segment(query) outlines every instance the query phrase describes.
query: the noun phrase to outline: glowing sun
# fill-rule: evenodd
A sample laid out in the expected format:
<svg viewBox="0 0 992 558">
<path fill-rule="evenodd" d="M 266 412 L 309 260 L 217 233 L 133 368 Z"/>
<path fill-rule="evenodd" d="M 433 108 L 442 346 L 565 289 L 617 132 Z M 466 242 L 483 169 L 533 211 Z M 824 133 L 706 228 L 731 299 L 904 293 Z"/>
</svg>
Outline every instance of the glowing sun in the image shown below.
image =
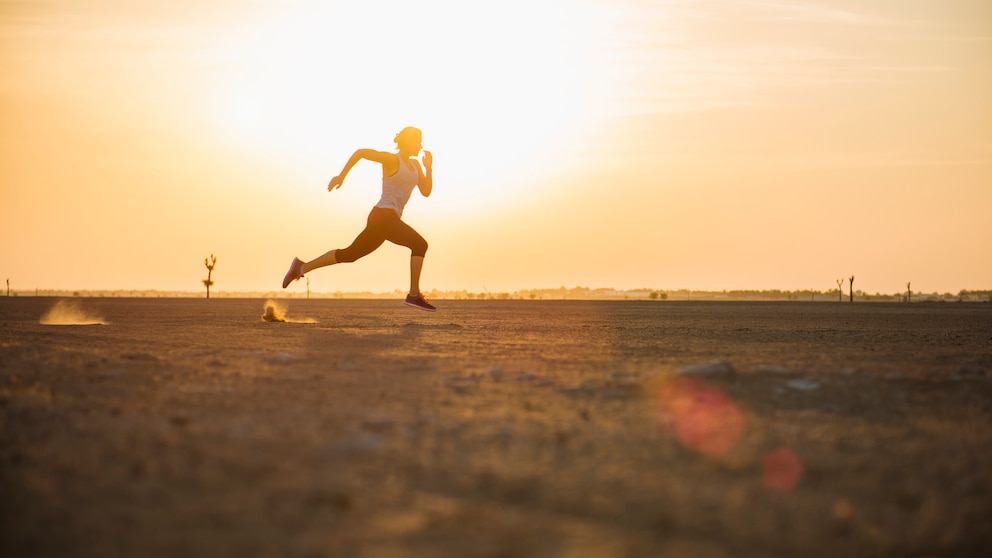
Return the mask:
<svg viewBox="0 0 992 558">
<path fill-rule="evenodd" d="M 323 161 L 335 156 L 334 168 L 356 147 L 391 148 L 390 139 L 402 126 L 413 125 L 425 130 L 425 147 L 438 155 L 438 172 L 470 184 L 464 192 L 497 184 L 504 188 L 549 169 L 548 154 L 562 151 L 593 118 L 597 75 L 589 41 L 590 14 L 574 2 L 534 2 L 514 0 L 486 4 L 439 0 L 416 2 L 336 3 L 308 2 L 282 12 L 251 39 L 231 47 L 242 69 L 220 101 L 222 122 L 232 139 Z"/>
</svg>

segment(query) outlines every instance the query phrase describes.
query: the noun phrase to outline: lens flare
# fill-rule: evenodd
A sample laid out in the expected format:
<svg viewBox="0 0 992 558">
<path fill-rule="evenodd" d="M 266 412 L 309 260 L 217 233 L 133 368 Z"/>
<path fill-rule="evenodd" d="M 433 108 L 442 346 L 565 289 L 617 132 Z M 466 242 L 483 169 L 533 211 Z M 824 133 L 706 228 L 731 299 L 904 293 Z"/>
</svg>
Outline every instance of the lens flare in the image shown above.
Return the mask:
<svg viewBox="0 0 992 558">
<path fill-rule="evenodd" d="M 659 419 L 663 428 L 672 432 L 678 441 L 686 447 L 703 454 L 716 457 L 724 455 L 731 449 L 740 436 L 745 426 L 745 418 L 742 412 L 732 400 L 719 388 L 709 384 L 698 378 L 688 377 L 680 377 L 664 383 L 659 391 Z"/>
<path fill-rule="evenodd" d="M 804 474 L 804 467 L 802 463 L 792 450 L 788 448 L 781 448 L 766 455 L 763 460 L 763 480 L 765 485 L 771 488 L 783 491 L 793 490 Z"/>
</svg>

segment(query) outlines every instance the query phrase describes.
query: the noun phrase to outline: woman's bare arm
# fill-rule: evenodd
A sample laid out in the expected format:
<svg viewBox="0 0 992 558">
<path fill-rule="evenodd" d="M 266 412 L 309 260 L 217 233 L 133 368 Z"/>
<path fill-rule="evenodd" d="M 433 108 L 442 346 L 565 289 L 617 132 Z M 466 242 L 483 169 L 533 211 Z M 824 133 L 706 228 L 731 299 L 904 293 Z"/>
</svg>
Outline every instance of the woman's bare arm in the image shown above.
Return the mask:
<svg viewBox="0 0 992 558">
<path fill-rule="evenodd" d="M 332 191 L 337 188 L 341 187 L 347 174 L 360 160 L 365 159 L 380 163 L 384 169 L 384 173 L 388 170 L 387 167 L 391 165 L 396 165 L 395 156 L 387 152 L 383 152 L 371 149 L 357 149 L 349 159 L 343 168 L 340 174 L 331 179 L 328 185 L 328 191 Z"/>
<path fill-rule="evenodd" d="M 433 184 L 432 177 L 432 153 L 429 151 L 424 151 L 423 162 L 423 170 L 419 164 L 417 164 L 419 177 L 418 180 L 418 186 L 421 192 L 424 197 L 429 197 L 432 191 Z"/>
</svg>

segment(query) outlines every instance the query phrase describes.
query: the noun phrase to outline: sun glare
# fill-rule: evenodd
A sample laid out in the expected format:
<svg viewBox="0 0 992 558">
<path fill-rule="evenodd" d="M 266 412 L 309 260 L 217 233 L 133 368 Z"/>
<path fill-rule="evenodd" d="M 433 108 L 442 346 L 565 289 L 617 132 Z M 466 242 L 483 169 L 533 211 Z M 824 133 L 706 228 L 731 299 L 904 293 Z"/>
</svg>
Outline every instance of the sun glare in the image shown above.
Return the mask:
<svg viewBox="0 0 992 558">
<path fill-rule="evenodd" d="M 219 101 L 223 127 L 231 139 L 250 149 L 285 149 L 318 165 L 337 167 L 355 147 L 392 148 L 391 136 L 405 125 L 416 125 L 425 131 L 425 148 L 436 152 L 438 176 L 456 177 L 462 192 L 449 200 L 473 196 L 498 183 L 501 197 L 507 197 L 506 188 L 521 188 L 557 165 L 546 161 L 552 152 L 558 157 L 594 126 L 597 71 L 590 55 L 589 18 L 578 3 L 509 1 L 488 5 L 438 0 L 421 2 L 377 2 L 375 11 L 363 3 L 310 3 L 282 12 L 249 41 L 232 46 L 232 58 L 239 60 L 240 72 Z"/>
</svg>

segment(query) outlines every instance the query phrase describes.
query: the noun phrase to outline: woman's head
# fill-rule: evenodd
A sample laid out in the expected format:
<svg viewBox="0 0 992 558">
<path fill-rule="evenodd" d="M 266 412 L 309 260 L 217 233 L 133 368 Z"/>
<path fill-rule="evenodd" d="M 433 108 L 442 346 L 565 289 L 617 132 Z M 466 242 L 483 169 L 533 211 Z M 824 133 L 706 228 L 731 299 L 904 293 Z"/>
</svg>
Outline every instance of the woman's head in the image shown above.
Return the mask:
<svg viewBox="0 0 992 558">
<path fill-rule="evenodd" d="M 397 134 L 394 139 L 400 151 L 411 152 L 414 154 L 419 153 L 422 147 L 422 133 L 418 128 L 412 127 L 406 127 Z"/>
</svg>

